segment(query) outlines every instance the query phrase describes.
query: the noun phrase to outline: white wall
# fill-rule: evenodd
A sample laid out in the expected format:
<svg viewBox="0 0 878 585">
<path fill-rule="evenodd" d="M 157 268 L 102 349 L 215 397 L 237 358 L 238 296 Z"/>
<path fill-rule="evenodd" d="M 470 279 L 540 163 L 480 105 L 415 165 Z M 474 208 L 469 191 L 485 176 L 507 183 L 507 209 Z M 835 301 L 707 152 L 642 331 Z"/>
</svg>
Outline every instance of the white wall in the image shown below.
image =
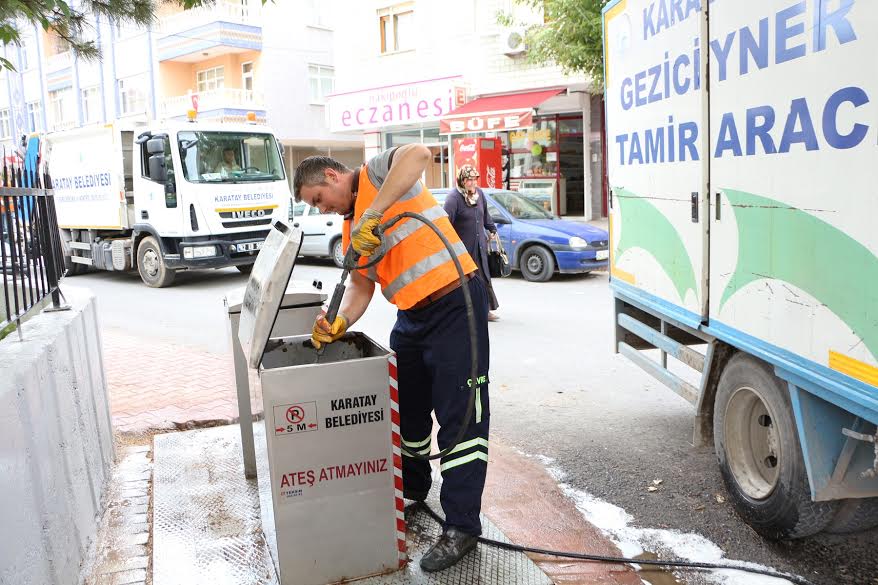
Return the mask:
<svg viewBox="0 0 878 585">
<path fill-rule="evenodd" d="M 0 532 L 0 582 L 21 585 L 77 585 L 80 581 L 80 569 L 92 548 L 103 507 L 103 497 L 114 458 L 113 443 L 95 300 L 86 290 L 64 287 L 65 296 L 72 307 L 71 311 L 43 313 L 25 322 L 22 329 L 25 341 L 21 342 L 15 333 L 0 341 L 0 513 L 3 528 Z"/>
<path fill-rule="evenodd" d="M 329 133 L 324 110 L 325 106 L 311 104 L 308 75 L 308 64 L 334 66 L 333 38 L 338 34 L 337 29 L 316 24 L 317 16 L 311 12 L 307 2 L 269 2 L 264 5 L 262 18 L 263 48 L 261 59 L 261 72 L 269 122 L 278 137 L 282 140 L 295 140 L 296 144 L 302 144 L 306 141 L 322 142 L 339 140 L 349 142 L 353 139 L 349 136 Z M 322 0 L 321 5 L 325 15 L 334 15 L 324 21 L 334 27 L 338 22 L 348 18 L 351 1 Z M 342 9 L 344 3 L 345 14 L 337 15 L 334 11 Z"/>
<path fill-rule="evenodd" d="M 503 54 L 502 45 L 504 31 L 496 22 L 497 11 L 514 9 L 514 17 L 536 22 L 540 16 L 526 11 L 507 0 L 447 0 L 443 2 L 416 0 L 413 5 L 416 28 L 414 49 L 394 54 L 380 54 L 380 43 L 378 9 L 395 4 L 386 0 L 366 0 L 347 4 L 345 17 L 338 20 L 336 28 L 336 74 L 338 91 L 353 91 L 397 83 L 405 83 L 462 74 L 469 85 L 471 95 L 507 92 L 584 83 L 584 76 L 565 76 L 558 67 L 529 65 L 523 56 L 509 57 Z"/>
</svg>

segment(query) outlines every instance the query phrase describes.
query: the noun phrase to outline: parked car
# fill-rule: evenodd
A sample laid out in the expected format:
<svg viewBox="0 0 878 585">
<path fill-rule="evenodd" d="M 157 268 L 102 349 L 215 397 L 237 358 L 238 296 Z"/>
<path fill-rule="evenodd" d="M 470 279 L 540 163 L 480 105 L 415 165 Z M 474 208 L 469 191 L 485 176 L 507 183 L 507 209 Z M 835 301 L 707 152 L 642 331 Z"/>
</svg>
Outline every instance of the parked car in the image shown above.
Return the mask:
<svg viewBox="0 0 878 585">
<path fill-rule="evenodd" d="M 556 271 L 562 273 L 586 273 L 596 269 L 605 269 L 608 264 L 609 234 L 604 230 L 585 223 L 561 219 L 544 210 L 541 206 L 513 191 L 493 189 L 484 189 L 489 213 L 497 226 L 501 241 L 508 255 L 513 269 L 520 271 L 526 280 L 538 282 L 548 281 Z M 442 206 L 450 189 L 435 189 L 430 190 Z"/>
<path fill-rule="evenodd" d="M 334 213 L 322 214 L 316 207 L 312 207 L 303 202 L 291 204 L 290 221 L 293 226 L 299 228 L 303 231 L 303 240 L 299 255 L 310 257 L 330 257 L 338 268 L 343 266 L 344 252 L 342 248 L 342 232 L 343 216 Z"/>
</svg>

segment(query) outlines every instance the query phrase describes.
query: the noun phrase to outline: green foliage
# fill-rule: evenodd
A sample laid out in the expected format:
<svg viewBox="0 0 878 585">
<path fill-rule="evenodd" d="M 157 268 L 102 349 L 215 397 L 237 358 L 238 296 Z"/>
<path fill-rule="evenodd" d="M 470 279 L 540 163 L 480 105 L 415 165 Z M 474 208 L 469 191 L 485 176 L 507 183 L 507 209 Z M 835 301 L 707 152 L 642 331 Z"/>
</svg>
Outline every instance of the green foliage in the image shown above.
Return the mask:
<svg viewBox="0 0 878 585">
<path fill-rule="evenodd" d="M 540 64 L 556 63 L 567 73 L 583 73 L 590 77 L 593 87 L 599 91 L 603 85 L 603 50 L 601 9 L 609 0 L 514 0 L 516 4 L 528 7 L 536 12 L 543 11 L 545 23 L 531 24 L 518 22 L 511 14 L 502 12 L 497 14 L 497 22 L 504 26 L 522 26 L 526 28 L 527 58 L 529 62 Z"/>
<path fill-rule="evenodd" d="M 21 27 L 31 23 L 39 25 L 46 31 L 50 30 L 69 43 L 73 51 L 81 58 L 88 60 L 100 59 L 100 49 L 90 37 L 93 30 L 93 16 L 98 15 L 103 19 L 121 23 L 125 25 L 146 28 L 156 24 L 155 10 L 159 2 L 181 5 L 185 9 L 213 5 L 215 0 L 81 0 L 72 8 L 68 0 L 0 0 L 0 42 L 4 45 L 21 45 Z M 15 70 L 13 64 L 0 56 L 0 68 Z"/>
</svg>

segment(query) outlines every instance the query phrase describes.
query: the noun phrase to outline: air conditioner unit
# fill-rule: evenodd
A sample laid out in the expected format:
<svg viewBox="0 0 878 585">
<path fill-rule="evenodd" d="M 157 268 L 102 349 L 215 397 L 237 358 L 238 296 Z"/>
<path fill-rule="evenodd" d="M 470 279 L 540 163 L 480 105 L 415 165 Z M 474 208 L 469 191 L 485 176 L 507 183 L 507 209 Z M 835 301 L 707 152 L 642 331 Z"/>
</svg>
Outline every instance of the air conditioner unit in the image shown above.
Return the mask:
<svg viewBox="0 0 878 585">
<path fill-rule="evenodd" d="M 520 55 L 526 52 L 527 48 L 525 37 L 526 32 L 524 28 L 511 28 L 504 31 L 501 38 L 503 53 L 508 56 L 513 56 Z"/>
</svg>

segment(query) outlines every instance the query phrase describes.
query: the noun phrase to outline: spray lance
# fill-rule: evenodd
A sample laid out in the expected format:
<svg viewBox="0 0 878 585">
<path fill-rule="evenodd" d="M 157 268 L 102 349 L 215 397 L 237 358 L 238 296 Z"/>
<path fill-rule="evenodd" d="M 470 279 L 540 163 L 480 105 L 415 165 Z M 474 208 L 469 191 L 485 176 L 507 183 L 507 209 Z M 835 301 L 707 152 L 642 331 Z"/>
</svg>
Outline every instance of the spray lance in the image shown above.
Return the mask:
<svg viewBox="0 0 878 585">
<path fill-rule="evenodd" d="M 325 318 L 330 323 L 335 321 L 346 288 L 345 283 L 352 269 L 367 269 L 377 264 L 387 252 L 383 235 L 386 230 L 405 218 L 416 219 L 431 228 L 444 244 L 457 270 L 464 295 L 469 327 L 471 362 L 470 380 L 473 386 L 478 379 L 477 336 L 473 304 L 465 274 L 458 258 L 453 252 L 452 245 L 438 227 L 423 215 L 413 212 L 403 212 L 375 228 L 373 232 L 383 242 L 365 264 L 359 264 L 360 255 L 350 245 L 345 255 L 342 274 L 339 282 L 335 287 Z M 800 576 L 774 570 L 730 564 L 697 562 L 678 560 L 647 560 L 607 556 L 565 551 L 556 551 L 523 546 L 479 537 L 481 543 L 509 550 L 598 562 L 618 564 L 635 564 L 695 570 L 729 569 L 786 579 L 798 585 L 811 585 L 809 581 Z M 473 418 L 476 392 L 474 387 L 469 396 L 467 408 L 455 440 L 445 449 L 434 455 L 423 455 L 410 450 L 404 445 L 400 446 L 407 456 L 424 460 L 434 460 L 445 456 L 461 442 Z M 432 518 L 441 524 L 445 521 L 424 502 L 416 502 L 416 506 L 422 506 Z M 318 360 L 325 348 L 325 344 L 317 350 Z"/>
</svg>

